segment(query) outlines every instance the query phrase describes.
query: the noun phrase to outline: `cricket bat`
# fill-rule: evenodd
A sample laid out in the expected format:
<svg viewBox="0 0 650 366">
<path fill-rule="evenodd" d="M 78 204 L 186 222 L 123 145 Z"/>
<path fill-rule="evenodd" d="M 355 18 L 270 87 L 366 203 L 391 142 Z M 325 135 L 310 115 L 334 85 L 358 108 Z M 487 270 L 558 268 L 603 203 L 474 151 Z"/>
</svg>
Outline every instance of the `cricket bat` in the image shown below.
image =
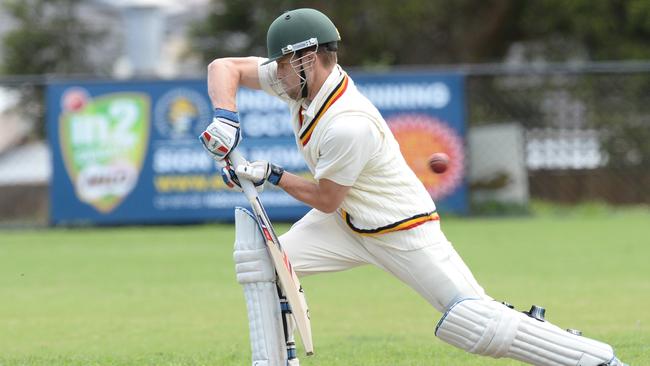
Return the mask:
<svg viewBox="0 0 650 366">
<path fill-rule="evenodd" d="M 314 354 L 311 330 L 310 315 L 303 288 L 302 288 L 298 278 L 293 269 L 287 255 L 283 250 L 266 212 L 260 200 L 256 190 L 252 182 L 239 178 L 244 193 L 250 204 L 255 215 L 263 235 L 275 268 L 281 289 L 286 297 L 291 309 L 300 336 L 307 356 Z M 244 164 L 246 161 L 238 151 L 233 150 L 228 156 L 234 167 Z"/>
</svg>

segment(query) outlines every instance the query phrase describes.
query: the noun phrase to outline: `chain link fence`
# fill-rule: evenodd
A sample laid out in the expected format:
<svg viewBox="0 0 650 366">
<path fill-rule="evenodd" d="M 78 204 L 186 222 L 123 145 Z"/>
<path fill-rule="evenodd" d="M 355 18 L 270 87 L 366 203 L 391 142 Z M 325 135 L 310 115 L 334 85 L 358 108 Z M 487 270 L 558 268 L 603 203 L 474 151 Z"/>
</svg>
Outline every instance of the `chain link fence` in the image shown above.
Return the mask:
<svg viewBox="0 0 650 366">
<path fill-rule="evenodd" d="M 524 210 L 531 199 L 570 204 L 595 201 L 613 204 L 650 204 L 650 84 L 650 63 L 628 63 L 575 64 L 516 67 L 505 65 L 477 65 L 448 68 L 440 71 L 460 71 L 466 75 L 466 90 L 469 160 L 468 173 L 472 203 L 472 213 L 506 213 L 513 208 L 517 212 Z M 47 224 L 48 206 L 47 190 L 51 171 L 48 147 L 45 142 L 44 95 L 47 79 L 43 77 L 0 78 L 0 223 Z M 506 191 L 514 186 L 520 192 L 514 195 Z M 481 170 L 492 174 L 472 174 Z M 475 140 L 480 142 L 480 147 L 473 146 Z M 473 138 L 481 132 L 479 140 Z"/>
<path fill-rule="evenodd" d="M 470 131 L 484 125 L 510 123 L 522 127 L 524 160 L 527 174 L 529 198 L 571 204 L 581 202 L 598 201 L 614 204 L 650 204 L 650 88 L 650 63 L 603 63 L 579 66 L 551 65 L 540 67 L 513 68 L 501 65 L 475 67 L 468 70 L 467 88 L 468 122 Z M 500 146 L 501 141 L 493 141 L 495 147 Z M 511 155 L 501 159 L 514 159 Z"/>
<path fill-rule="evenodd" d="M 45 225 L 48 221 L 48 194 L 49 178 L 51 173 L 49 149 L 45 140 L 45 93 L 47 82 L 44 76 L 22 76 L 18 77 L 0 77 L 0 224 L 9 225 Z"/>
</svg>

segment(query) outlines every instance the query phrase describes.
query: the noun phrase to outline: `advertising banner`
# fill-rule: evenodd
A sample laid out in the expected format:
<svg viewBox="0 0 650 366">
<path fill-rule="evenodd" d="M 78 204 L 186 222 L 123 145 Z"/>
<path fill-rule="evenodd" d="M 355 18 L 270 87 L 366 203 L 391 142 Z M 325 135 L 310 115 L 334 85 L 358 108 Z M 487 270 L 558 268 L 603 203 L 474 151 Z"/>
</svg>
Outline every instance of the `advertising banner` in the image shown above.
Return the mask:
<svg viewBox="0 0 650 366">
<path fill-rule="evenodd" d="M 47 95 L 47 120 L 49 141 L 52 149 L 53 174 L 50 189 L 50 217 L 53 224 L 105 224 L 182 223 L 232 220 L 234 206 L 248 206 L 243 194 L 227 189 L 215 164 L 204 151 L 197 137 L 211 121 L 212 111 L 204 80 L 177 80 L 173 81 L 68 82 L 50 84 Z M 352 74 L 359 88 L 381 111 L 400 143 L 404 156 L 436 201 L 440 211 L 463 213 L 467 211 L 467 194 L 464 179 L 464 110 L 463 77 L 459 75 L 422 74 Z M 244 139 L 240 149 L 249 160 L 269 160 L 294 173 L 310 178 L 310 173 L 297 149 L 290 124 L 288 109 L 282 102 L 260 91 L 241 89 L 238 94 L 238 105 Z M 267 185 L 261 198 L 272 220 L 295 221 L 309 209 L 279 189 Z M 452 158 L 447 173 L 436 175 L 428 170 L 426 161 L 430 153 L 444 151 Z"/>
</svg>

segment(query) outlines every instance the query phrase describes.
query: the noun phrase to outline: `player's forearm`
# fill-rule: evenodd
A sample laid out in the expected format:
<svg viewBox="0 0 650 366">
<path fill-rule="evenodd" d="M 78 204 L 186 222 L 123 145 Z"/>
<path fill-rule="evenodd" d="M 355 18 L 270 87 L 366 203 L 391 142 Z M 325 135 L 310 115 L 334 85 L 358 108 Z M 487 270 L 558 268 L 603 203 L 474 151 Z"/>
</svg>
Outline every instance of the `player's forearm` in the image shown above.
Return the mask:
<svg viewBox="0 0 650 366">
<path fill-rule="evenodd" d="M 323 192 L 321 191 L 321 187 L 316 183 L 285 171 L 278 185 L 291 196 L 300 201 L 323 212 L 328 213 L 334 212 L 339 207 L 340 203 L 337 199 L 333 199 Z"/>
<path fill-rule="evenodd" d="M 215 108 L 220 108 L 232 111 L 236 111 L 236 97 L 238 88 L 241 86 L 253 89 L 261 89 L 258 73 L 258 64 L 260 59 L 256 57 L 235 57 L 233 58 L 223 58 L 214 60 L 208 67 L 208 92 L 212 103 Z"/>
<path fill-rule="evenodd" d="M 227 59 L 217 59 L 210 63 L 208 67 L 208 73 L 207 77 L 208 91 L 213 107 L 233 111 L 237 111 L 236 100 L 236 95 L 240 80 L 240 76 L 239 72 L 234 66 L 232 62 Z"/>
</svg>

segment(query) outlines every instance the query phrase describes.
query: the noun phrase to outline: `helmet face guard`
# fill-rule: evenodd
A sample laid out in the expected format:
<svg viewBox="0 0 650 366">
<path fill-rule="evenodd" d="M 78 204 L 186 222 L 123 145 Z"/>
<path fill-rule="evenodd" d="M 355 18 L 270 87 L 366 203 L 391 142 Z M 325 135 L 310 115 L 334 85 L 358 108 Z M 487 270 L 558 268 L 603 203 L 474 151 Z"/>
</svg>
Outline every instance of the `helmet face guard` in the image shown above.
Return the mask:
<svg viewBox="0 0 650 366">
<path fill-rule="evenodd" d="M 278 74 L 277 80 L 271 83 L 271 87 L 278 92 L 280 96 L 293 97 L 291 92 L 297 88 L 301 97 L 307 97 L 307 87 L 306 72 L 313 69 L 315 60 L 315 56 L 318 50 L 318 44 L 316 38 L 313 38 L 293 45 L 289 45 L 283 49 L 283 57 L 287 55 L 291 54 L 289 61 L 292 70 L 298 78 L 298 82 L 289 83 L 289 75 L 282 75 Z M 311 47 L 316 47 L 307 51 L 302 51 Z M 270 60 L 265 63 L 273 62 Z"/>
</svg>

